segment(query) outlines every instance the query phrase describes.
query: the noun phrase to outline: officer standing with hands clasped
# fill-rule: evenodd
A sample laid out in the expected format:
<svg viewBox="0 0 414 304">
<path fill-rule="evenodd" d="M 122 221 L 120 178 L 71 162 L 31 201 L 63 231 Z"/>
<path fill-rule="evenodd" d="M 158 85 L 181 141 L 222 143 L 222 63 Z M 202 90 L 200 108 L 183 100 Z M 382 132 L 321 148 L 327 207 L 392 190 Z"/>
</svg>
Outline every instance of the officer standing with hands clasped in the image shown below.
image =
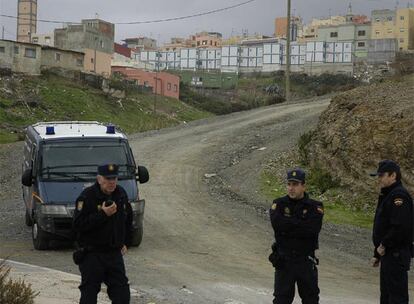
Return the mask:
<svg viewBox="0 0 414 304">
<path fill-rule="evenodd" d="M 372 260 L 372 265 L 377 268 L 380 264 L 380 290 L 381 294 L 380 299 L 381 304 L 409 304 L 408 285 L 408 271 L 410 268 L 411 259 L 414 253 L 413 242 L 413 201 L 410 195 L 401 183 L 401 174 L 399 165 L 395 162 L 391 160 L 384 160 L 379 163 L 377 171 L 370 176 L 377 176 L 379 185 L 381 189 L 376 210 L 373 229 L 374 256 Z"/>
<path fill-rule="evenodd" d="M 272 246 L 272 254 L 268 257 L 275 268 L 274 295 L 273 304 L 292 304 L 295 294 L 295 284 L 297 284 L 299 294 L 304 304 L 315 304 L 319 303 L 319 298 L 318 275 L 317 268 L 318 260 L 315 256 L 315 250 L 318 249 L 318 238 L 322 225 L 322 221 L 324 212 L 322 203 L 311 199 L 305 191 L 305 172 L 301 169 L 294 169 L 287 172 L 287 195 L 274 200 L 270 210 L 270 217 L 275 236 L 276 241 Z"/>
<path fill-rule="evenodd" d="M 98 167 L 97 182 L 92 186 L 87 188 L 81 193 L 76 202 L 76 207 L 74 215 L 73 228 L 76 234 L 79 247 L 73 257 L 81 272 L 81 284 L 79 288 L 81 292 L 80 304 L 97 304 L 97 296 L 100 291 L 102 282 L 106 284 L 108 295 L 113 304 L 130 304 L 130 293 L 128 279 L 125 273 L 125 267 L 123 257 L 131 240 L 132 210 L 128 200 L 127 194 L 121 186 L 117 185 L 118 173 L 118 166 L 114 164 L 107 164 Z"/>
</svg>

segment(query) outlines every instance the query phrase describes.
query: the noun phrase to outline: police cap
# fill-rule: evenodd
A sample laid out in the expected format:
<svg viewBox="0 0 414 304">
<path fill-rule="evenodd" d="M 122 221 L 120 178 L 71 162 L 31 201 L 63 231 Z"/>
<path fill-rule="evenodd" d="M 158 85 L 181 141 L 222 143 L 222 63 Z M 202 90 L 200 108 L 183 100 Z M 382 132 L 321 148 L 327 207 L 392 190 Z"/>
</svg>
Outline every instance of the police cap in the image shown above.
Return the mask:
<svg viewBox="0 0 414 304">
<path fill-rule="evenodd" d="M 106 164 L 104 165 L 98 166 L 98 174 L 107 178 L 114 178 L 118 176 L 118 172 L 119 166 L 115 164 Z"/>
<path fill-rule="evenodd" d="M 395 161 L 391 160 L 383 160 L 379 162 L 377 171 L 370 174 L 372 176 L 377 176 L 384 173 L 388 172 L 389 173 L 393 172 L 400 173 L 400 168 L 398 164 Z"/>
<path fill-rule="evenodd" d="M 287 181 L 294 181 L 298 182 L 305 183 L 305 178 L 306 176 L 305 171 L 300 168 L 295 168 L 297 169 L 289 170 L 287 173 Z"/>
</svg>

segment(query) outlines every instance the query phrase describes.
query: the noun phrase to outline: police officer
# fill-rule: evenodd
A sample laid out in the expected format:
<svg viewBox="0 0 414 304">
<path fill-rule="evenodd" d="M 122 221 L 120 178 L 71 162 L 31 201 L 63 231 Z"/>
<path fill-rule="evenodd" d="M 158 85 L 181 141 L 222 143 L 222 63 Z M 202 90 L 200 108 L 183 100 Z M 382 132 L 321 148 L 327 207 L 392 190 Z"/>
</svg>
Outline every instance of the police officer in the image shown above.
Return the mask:
<svg viewBox="0 0 414 304">
<path fill-rule="evenodd" d="M 125 267 L 123 257 L 131 240 L 132 212 L 125 190 L 117 184 L 118 172 L 118 166 L 114 164 L 107 164 L 98 167 L 97 182 L 92 186 L 87 188 L 81 193 L 76 202 L 73 225 L 79 247 L 77 259 L 74 257 L 75 263 L 79 264 L 81 275 L 81 284 L 79 288 L 81 292 L 80 304 L 96 304 L 102 281 L 106 284 L 108 295 L 113 304 L 127 304 L 131 301 L 128 280 L 125 273 Z"/>
<path fill-rule="evenodd" d="M 409 304 L 408 285 L 408 272 L 413 251 L 412 245 L 413 239 L 413 202 L 411 196 L 402 184 L 400 168 L 398 164 L 391 160 L 384 160 L 379 163 L 377 171 L 370 176 L 377 176 L 381 189 L 376 210 L 373 229 L 374 256 L 372 260 L 372 265 L 377 268 L 380 264 L 380 289 L 381 293 L 380 300 L 380 304 Z"/>
<path fill-rule="evenodd" d="M 287 195 L 274 200 L 270 210 L 270 217 L 276 240 L 272 247 L 272 253 L 269 258 L 275 268 L 274 295 L 273 304 L 292 304 L 295 294 L 295 284 L 297 284 L 299 294 L 303 304 L 315 304 L 319 303 L 319 294 L 317 265 L 318 261 L 315 255 L 315 250 L 318 249 L 318 237 L 321 229 L 324 210 L 321 202 L 310 199 L 308 195 L 305 191 L 305 172 L 299 168 L 287 172 Z"/>
</svg>

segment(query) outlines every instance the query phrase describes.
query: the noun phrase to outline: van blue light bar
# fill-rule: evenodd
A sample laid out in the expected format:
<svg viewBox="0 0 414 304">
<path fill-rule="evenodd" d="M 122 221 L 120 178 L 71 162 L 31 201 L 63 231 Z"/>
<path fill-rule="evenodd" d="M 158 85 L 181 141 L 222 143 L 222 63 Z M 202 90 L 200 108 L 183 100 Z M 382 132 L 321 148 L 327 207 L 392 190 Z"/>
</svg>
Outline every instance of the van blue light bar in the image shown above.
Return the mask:
<svg viewBox="0 0 414 304">
<path fill-rule="evenodd" d="M 113 125 L 109 125 L 108 124 L 106 133 L 109 134 L 115 134 L 115 126 Z"/>
<path fill-rule="evenodd" d="M 54 126 L 46 126 L 46 135 L 55 135 L 55 133 Z"/>
</svg>

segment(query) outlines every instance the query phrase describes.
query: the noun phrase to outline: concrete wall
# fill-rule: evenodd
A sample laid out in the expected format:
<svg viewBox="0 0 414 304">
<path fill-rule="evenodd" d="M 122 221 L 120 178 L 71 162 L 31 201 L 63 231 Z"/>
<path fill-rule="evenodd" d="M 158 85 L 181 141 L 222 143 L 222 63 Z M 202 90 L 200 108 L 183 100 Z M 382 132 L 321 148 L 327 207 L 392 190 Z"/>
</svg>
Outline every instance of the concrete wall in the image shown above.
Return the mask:
<svg viewBox="0 0 414 304">
<path fill-rule="evenodd" d="M 79 53 L 52 48 L 43 48 L 42 51 L 41 61 L 41 65 L 42 69 L 55 68 L 61 68 L 65 69 L 72 70 L 82 71 L 84 66 L 84 53 Z"/>
<path fill-rule="evenodd" d="M 314 63 L 310 64 L 306 63 L 303 67 L 305 73 L 312 75 L 319 75 L 324 73 L 337 74 L 345 74 L 351 76 L 353 73 L 353 64 L 351 63 L 343 63 L 339 64 L 339 63 L 334 64 L 318 63 Z"/>
<path fill-rule="evenodd" d="M 84 63 L 84 69 L 86 72 L 90 72 L 98 74 L 107 77 L 109 77 L 111 73 L 111 65 L 112 55 L 110 54 L 94 50 L 95 49 L 83 49 L 84 54 L 85 52 Z"/>
<path fill-rule="evenodd" d="M 139 85 L 143 85 L 147 86 L 152 87 L 153 93 L 160 95 L 174 98 L 179 99 L 180 85 L 180 77 L 169 73 L 161 72 L 156 73 L 133 68 L 124 67 L 120 67 L 112 66 L 112 73 L 118 72 L 122 74 L 128 78 L 128 79 L 137 80 Z"/>
<path fill-rule="evenodd" d="M 59 48 L 77 51 L 83 51 L 83 49 L 95 49 L 100 52 L 111 54 L 114 52 L 114 41 L 113 24 L 98 20 L 83 20 L 81 25 L 68 25 L 68 27 L 61 29 L 55 29 L 54 34 L 55 46 Z"/>
<path fill-rule="evenodd" d="M 13 72 L 26 73 L 30 75 L 40 75 L 41 59 L 41 49 L 40 45 L 29 44 L 11 41 L 4 40 L 0 40 L 0 68 L 5 68 L 9 69 Z"/>
</svg>

